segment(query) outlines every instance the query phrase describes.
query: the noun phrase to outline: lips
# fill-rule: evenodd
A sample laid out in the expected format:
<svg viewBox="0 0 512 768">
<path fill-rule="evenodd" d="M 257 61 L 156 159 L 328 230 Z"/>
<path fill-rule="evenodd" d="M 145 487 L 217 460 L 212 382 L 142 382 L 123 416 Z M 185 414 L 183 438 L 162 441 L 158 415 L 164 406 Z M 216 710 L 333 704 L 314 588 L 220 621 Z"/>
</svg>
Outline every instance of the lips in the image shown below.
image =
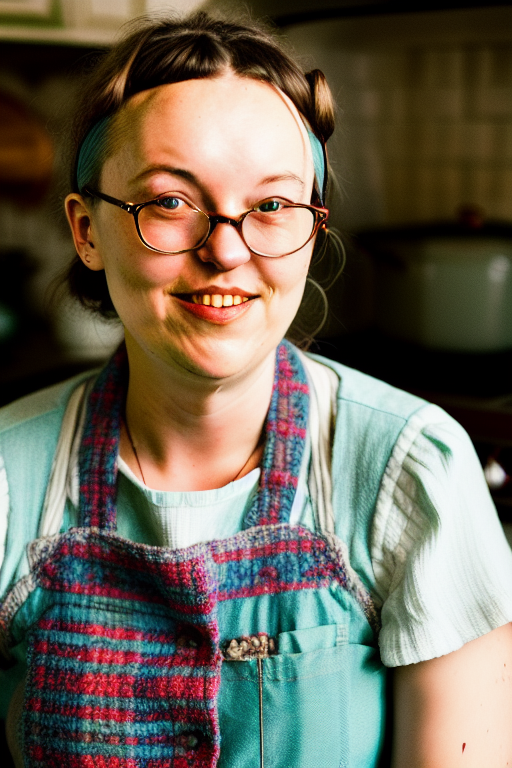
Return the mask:
<svg viewBox="0 0 512 768">
<path fill-rule="evenodd" d="M 244 313 L 250 307 L 252 302 L 257 296 L 247 294 L 239 289 L 234 289 L 230 291 L 212 288 L 209 293 L 205 291 L 194 293 L 180 293 L 173 294 L 184 309 L 199 318 L 218 324 L 223 324 L 232 320 Z"/>
</svg>

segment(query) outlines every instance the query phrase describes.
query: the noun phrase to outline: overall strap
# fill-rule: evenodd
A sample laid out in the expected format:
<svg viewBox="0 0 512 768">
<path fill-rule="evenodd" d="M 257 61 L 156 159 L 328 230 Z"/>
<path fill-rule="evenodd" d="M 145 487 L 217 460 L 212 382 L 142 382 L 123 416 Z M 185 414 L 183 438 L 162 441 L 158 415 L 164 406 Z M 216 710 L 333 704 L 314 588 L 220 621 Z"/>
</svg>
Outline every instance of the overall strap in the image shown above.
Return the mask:
<svg viewBox="0 0 512 768">
<path fill-rule="evenodd" d="M 94 527 L 112 531 L 116 531 L 116 496 L 117 462 L 119 446 L 121 418 L 124 410 L 128 379 L 128 365 L 126 348 L 123 342 L 108 364 L 101 372 L 89 397 L 84 431 L 79 454 L 80 493 L 79 510 L 79 526 Z"/>
<path fill-rule="evenodd" d="M 266 438 L 261 467 L 261 473 L 258 492 L 244 522 L 244 527 L 248 528 L 257 525 L 264 525 L 288 522 L 297 486 L 306 439 L 309 405 L 309 389 L 306 374 L 296 349 L 288 341 L 284 341 L 277 347 L 274 387 L 265 427 Z"/>
</svg>

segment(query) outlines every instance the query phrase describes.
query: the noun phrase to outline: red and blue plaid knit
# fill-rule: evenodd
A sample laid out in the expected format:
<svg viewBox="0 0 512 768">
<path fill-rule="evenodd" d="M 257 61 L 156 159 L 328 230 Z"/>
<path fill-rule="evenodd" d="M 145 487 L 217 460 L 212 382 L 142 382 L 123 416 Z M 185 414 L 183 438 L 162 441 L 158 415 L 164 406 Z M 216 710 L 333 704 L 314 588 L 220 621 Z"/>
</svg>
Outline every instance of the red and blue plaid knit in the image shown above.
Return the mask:
<svg viewBox="0 0 512 768">
<path fill-rule="evenodd" d="M 265 451 L 262 458 L 259 491 L 245 519 L 245 527 L 288 522 L 297 486 L 305 443 L 309 405 L 309 391 L 305 372 L 296 352 L 289 343 L 284 342 L 277 348 L 276 369 L 273 393 L 265 425 L 266 435 Z"/>
<path fill-rule="evenodd" d="M 117 768 L 214 768 L 219 755 L 219 733 L 216 706 L 221 661 L 216 613 L 217 589 L 208 551 L 178 552 L 134 544 L 105 531 L 81 528 L 64 533 L 37 561 L 32 574 L 50 604 L 30 633 L 23 733 L 25 765 L 30 768 L 60 768 L 64 765 L 79 768 Z"/>
<path fill-rule="evenodd" d="M 266 436 L 259 493 L 246 519 L 247 530 L 230 539 L 175 551 L 132 543 L 116 536 L 116 483 L 118 444 L 127 383 L 127 357 L 123 345 L 97 380 L 90 398 L 80 457 L 80 526 L 51 541 L 36 544 L 32 560 L 31 586 L 42 589 L 44 610 L 28 635 L 28 674 L 23 729 L 26 768 L 61 767 L 65 763 L 73 768 L 213 768 L 218 761 L 220 742 L 216 706 L 221 661 L 217 615 L 217 601 L 329 585 L 333 579 L 347 586 L 345 571 L 326 541 L 306 530 L 287 526 L 304 449 L 308 407 L 308 390 L 305 375 L 295 350 L 284 341 L 278 348 L 274 391 L 266 424 Z"/>
<path fill-rule="evenodd" d="M 80 510 L 82 525 L 112 530 L 116 530 L 116 496 L 117 462 L 121 420 L 125 405 L 128 376 L 128 365 L 126 348 L 123 342 L 99 376 L 89 399 L 86 423 L 79 455 L 80 477 Z"/>
</svg>

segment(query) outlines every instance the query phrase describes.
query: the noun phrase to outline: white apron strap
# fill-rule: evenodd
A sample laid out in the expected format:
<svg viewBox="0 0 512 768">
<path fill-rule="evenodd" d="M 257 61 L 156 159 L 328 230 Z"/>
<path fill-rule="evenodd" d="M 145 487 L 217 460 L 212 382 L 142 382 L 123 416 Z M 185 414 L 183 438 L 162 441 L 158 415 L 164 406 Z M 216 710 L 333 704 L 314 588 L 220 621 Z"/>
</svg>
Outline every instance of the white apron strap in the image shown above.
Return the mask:
<svg viewBox="0 0 512 768">
<path fill-rule="evenodd" d="M 337 409 L 337 395 L 340 381 L 338 375 L 330 368 L 308 357 L 301 353 L 301 360 L 306 371 L 310 386 L 310 400 L 309 425 L 311 440 L 311 464 L 308 484 L 316 520 L 317 529 L 323 533 L 335 533 L 335 523 L 332 505 L 332 487 L 331 472 L 332 450 Z"/>
<path fill-rule="evenodd" d="M 53 462 L 40 523 L 39 537 L 46 537 L 59 533 L 62 523 L 67 496 L 78 505 L 78 453 L 86 415 L 87 397 L 90 381 L 85 381 L 74 390 L 70 398 L 64 414 L 58 443 Z"/>
</svg>

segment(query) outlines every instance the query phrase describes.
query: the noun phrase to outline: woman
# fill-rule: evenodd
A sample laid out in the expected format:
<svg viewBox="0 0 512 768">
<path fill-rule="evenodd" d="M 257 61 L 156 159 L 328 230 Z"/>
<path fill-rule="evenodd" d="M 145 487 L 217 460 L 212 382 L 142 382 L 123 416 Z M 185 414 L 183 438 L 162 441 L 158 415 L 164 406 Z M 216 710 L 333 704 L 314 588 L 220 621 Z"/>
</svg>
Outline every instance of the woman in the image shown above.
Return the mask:
<svg viewBox="0 0 512 768">
<path fill-rule="evenodd" d="M 305 75 L 266 32 L 199 16 L 180 22 L 145 23 L 109 53 L 91 80 L 80 109 L 73 190 L 65 204 L 78 255 L 69 275 L 75 295 L 104 314 L 117 314 L 125 327 L 125 343 L 100 375 L 82 376 L 3 410 L 1 440 L 6 525 L 0 621 L 4 653 L 13 663 L 4 683 L 11 748 L 19 766 L 201 766 L 289 768 L 369 767 L 378 765 L 391 727 L 387 701 L 395 701 L 394 766 L 503 766 L 512 760 L 511 558 L 467 437 L 441 410 L 328 360 L 307 358 L 283 339 L 300 305 L 316 238 L 326 222 L 324 146 L 333 129 L 331 97 L 320 71 Z M 385 668 L 395 667 L 392 683 Z"/>
</svg>

